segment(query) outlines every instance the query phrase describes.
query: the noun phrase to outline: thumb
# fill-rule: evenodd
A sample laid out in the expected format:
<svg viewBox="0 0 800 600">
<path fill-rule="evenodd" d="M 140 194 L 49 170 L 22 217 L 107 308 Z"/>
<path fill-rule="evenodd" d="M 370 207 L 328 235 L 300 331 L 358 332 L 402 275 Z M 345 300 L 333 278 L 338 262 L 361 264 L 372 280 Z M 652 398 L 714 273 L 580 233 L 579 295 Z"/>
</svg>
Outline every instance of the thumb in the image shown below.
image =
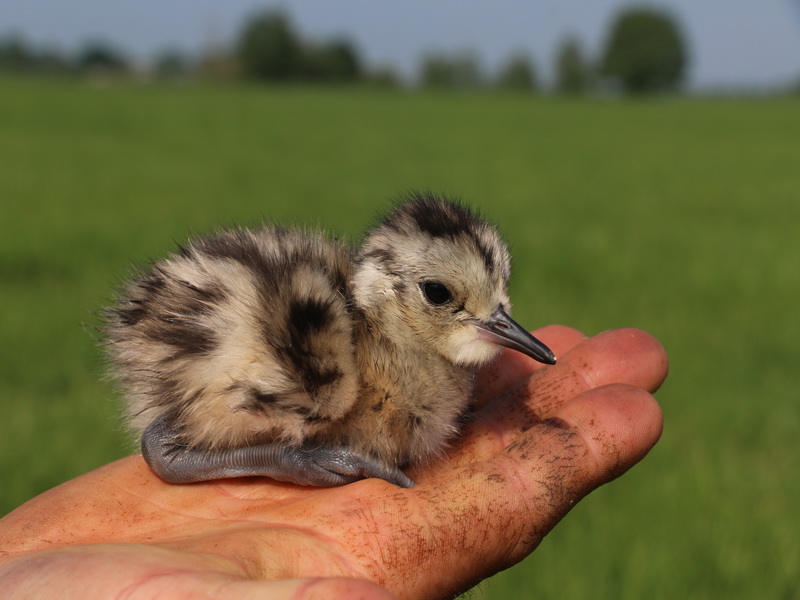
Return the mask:
<svg viewBox="0 0 800 600">
<path fill-rule="evenodd" d="M 333 600 L 337 599 L 356 600 L 393 600 L 395 597 L 382 588 L 375 584 L 362 580 L 350 578 L 311 578 L 260 582 L 240 580 L 230 581 L 226 584 L 220 585 L 218 594 L 211 596 L 215 600 L 263 600 L 267 597 L 271 600 Z"/>
</svg>

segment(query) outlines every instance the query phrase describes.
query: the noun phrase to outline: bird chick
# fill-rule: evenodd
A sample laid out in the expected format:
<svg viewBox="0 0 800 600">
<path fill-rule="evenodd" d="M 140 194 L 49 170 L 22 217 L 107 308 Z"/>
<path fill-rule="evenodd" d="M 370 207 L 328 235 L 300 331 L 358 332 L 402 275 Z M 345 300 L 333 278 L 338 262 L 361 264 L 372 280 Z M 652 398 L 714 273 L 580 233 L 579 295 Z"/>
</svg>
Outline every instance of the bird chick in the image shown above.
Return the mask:
<svg viewBox="0 0 800 600">
<path fill-rule="evenodd" d="M 106 329 L 111 368 L 126 394 L 128 422 L 142 437 L 143 456 L 158 475 L 174 484 L 255 474 L 304 485 L 332 486 L 374 476 L 407 488 L 415 484 L 400 470 L 441 453 L 468 411 L 475 370 L 506 345 L 550 365 L 556 361 L 551 351 L 510 318 L 507 286 L 510 273 L 509 253 L 497 230 L 459 202 L 418 194 L 396 207 L 355 249 L 322 233 L 267 226 L 258 230 L 237 229 L 191 241 L 176 253 L 137 274 L 126 286 L 116 306 L 109 310 Z"/>
</svg>

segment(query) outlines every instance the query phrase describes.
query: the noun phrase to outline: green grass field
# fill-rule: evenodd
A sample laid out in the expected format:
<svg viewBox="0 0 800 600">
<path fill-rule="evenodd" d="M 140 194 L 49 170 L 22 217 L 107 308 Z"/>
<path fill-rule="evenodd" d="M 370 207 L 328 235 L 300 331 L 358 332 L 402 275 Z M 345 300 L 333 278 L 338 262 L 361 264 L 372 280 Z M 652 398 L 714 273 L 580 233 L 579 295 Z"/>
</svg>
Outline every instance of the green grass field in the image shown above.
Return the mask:
<svg viewBox="0 0 800 600">
<path fill-rule="evenodd" d="M 479 586 L 476 598 L 800 599 L 800 424 L 798 306 L 800 292 L 800 103 L 796 99 L 751 101 L 661 100 L 634 102 L 569 101 L 489 94 L 435 95 L 346 90 L 174 87 L 93 87 L 82 83 L 0 80 L 0 514 L 49 487 L 133 450 L 118 421 L 118 399 L 103 379 L 95 317 L 131 264 L 161 256 L 187 235 L 230 223 L 253 224 L 265 218 L 324 225 L 356 237 L 390 197 L 415 187 L 462 195 L 495 220 L 510 239 L 515 260 L 512 291 L 517 319 L 531 328 L 557 321 L 592 333 L 620 326 L 639 326 L 660 337 L 671 357 L 671 375 L 658 395 L 667 417 L 663 440 L 635 470 L 582 501 L 527 561 Z"/>
</svg>

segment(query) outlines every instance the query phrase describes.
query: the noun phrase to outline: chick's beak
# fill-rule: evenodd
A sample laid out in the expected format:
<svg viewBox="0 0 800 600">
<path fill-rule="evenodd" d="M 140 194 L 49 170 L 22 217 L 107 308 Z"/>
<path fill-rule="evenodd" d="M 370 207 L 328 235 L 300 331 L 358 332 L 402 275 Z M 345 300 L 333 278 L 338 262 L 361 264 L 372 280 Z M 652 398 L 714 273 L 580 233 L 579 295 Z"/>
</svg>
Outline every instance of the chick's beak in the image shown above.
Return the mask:
<svg viewBox="0 0 800 600">
<path fill-rule="evenodd" d="M 483 321 L 474 320 L 473 324 L 477 327 L 479 339 L 516 350 L 542 363 L 551 365 L 556 363 L 556 357 L 550 349 L 511 318 L 502 308 L 498 308 L 487 320 Z"/>
</svg>

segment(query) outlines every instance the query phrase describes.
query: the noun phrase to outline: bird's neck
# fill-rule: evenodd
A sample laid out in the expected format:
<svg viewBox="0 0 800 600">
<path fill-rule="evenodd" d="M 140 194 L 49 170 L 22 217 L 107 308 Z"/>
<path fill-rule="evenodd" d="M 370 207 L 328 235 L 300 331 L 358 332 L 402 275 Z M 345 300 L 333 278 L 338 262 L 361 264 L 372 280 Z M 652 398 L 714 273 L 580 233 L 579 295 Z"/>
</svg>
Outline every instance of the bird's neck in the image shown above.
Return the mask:
<svg viewBox="0 0 800 600">
<path fill-rule="evenodd" d="M 439 353 L 413 329 L 404 316 L 403 307 L 399 300 L 397 287 L 403 284 L 388 277 L 376 263 L 362 262 L 354 275 L 352 301 L 357 361 L 362 380 L 362 391 L 359 402 L 365 404 L 365 415 L 376 413 L 373 407 L 366 413 L 366 406 L 378 406 L 384 398 L 391 398 L 392 413 L 401 422 L 419 414 L 418 407 L 436 398 L 436 418 L 425 420 L 427 426 L 435 425 L 442 437 L 463 410 L 471 395 L 473 369 L 456 365 Z M 421 436 L 430 438 L 424 447 L 433 448 L 436 435 L 427 435 L 417 431 Z M 386 418 L 386 413 L 380 413 L 380 418 Z"/>
<path fill-rule="evenodd" d="M 348 445 L 363 445 L 363 449 L 395 464 L 417 463 L 441 452 L 446 442 L 456 431 L 459 419 L 465 412 L 470 401 L 473 381 L 471 370 L 456 366 L 426 346 L 408 331 L 403 332 L 403 342 L 398 341 L 396 332 L 408 326 L 391 320 L 391 315 L 384 312 L 379 315 L 363 311 L 354 314 L 356 354 L 361 381 L 361 389 L 342 434 L 342 442 Z"/>
<path fill-rule="evenodd" d="M 398 308 L 387 303 L 383 305 L 366 307 L 357 307 L 357 315 L 353 315 L 360 328 L 360 338 L 401 349 L 408 348 L 417 351 L 423 350 L 421 342 L 414 334 L 413 330 L 405 323 Z"/>
</svg>

